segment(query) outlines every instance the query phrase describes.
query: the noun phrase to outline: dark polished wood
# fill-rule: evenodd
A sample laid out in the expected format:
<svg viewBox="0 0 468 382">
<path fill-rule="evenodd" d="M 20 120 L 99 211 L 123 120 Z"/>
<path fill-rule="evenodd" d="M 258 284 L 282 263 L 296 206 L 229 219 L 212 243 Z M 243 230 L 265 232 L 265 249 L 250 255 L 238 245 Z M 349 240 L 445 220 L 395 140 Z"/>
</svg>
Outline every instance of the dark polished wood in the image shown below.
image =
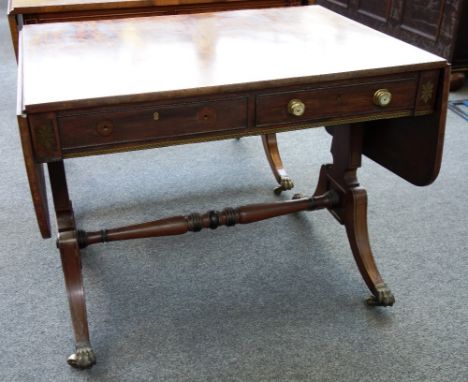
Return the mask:
<svg viewBox="0 0 468 382">
<path fill-rule="evenodd" d="M 118 111 L 112 110 L 91 114 L 66 115 L 59 119 L 59 125 L 58 129 L 60 136 L 62 149 L 71 150 L 77 148 L 99 145 L 111 145 L 138 140 L 146 141 L 154 139 L 164 139 L 211 132 L 216 131 L 228 131 L 244 129 L 247 123 L 247 97 L 233 97 L 231 98 L 202 102 L 192 102 L 162 105 L 150 105 L 142 107 L 122 108 Z"/>
<path fill-rule="evenodd" d="M 79 2 L 75 0 L 11 0 L 9 7 L 11 13 L 18 14 L 37 14 L 68 13 L 67 20 L 76 19 L 75 12 L 82 11 L 110 10 L 114 11 L 119 10 L 123 13 L 127 11 L 132 14 L 137 12 L 134 10 L 151 9 L 155 10 L 159 9 L 163 12 L 170 12 L 170 14 L 187 13 L 187 8 L 197 13 L 201 10 L 207 10 L 214 11 L 238 9 L 243 8 L 250 9 L 277 6 L 284 6 L 301 4 L 301 0 L 84 0 Z"/>
<path fill-rule="evenodd" d="M 385 284 L 377 268 L 370 245 L 367 224 L 367 193 L 359 184 L 357 177 L 357 171 L 361 164 L 364 130 L 364 126 L 360 124 L 349 126 L 339 126 L 327 129 L 333 136 L 331 151 L 333 158 L 333 164 L 323 166 L 320 174 L 319 185 L 316 192 L 329 192 L 333 190 L 340 196 L 341 204 L 330 209 L 332 213 L 339 222 L 345 226 L 350 245 L 359 270 L 363 278 L 373 295 L 367 302 L 372 305 L 392 306 L 395 300 L 393 295 Z"/>
<path fill-rule="evenodd" d="M 186 216 L 178 216 L 136 225 L 92 232 L 79 231 L 79 247 L 84 248 L 92 244 L 144 238 L 180 235 L 189 232 L 198 232 L 206 228 L 215 229 L 221 226 L 231 227 L 240 224 L 247 224 L 302 211 L 312 211 L 327 208 L 332 208 L 339 203 L 338 195 L 332 190 L 322 195 L 282 202 L 257 204 L 232 208 L 227 208 L 221 211 L 212 210 L 204 214 L 193 213 Z"/>
<path fill-rule="evenodd" d="M 253 10 L 142 18 L 30 25 L 23 26 L 21 45 L 27 59 L 23 63 L 22 109 L 29 113 L 44 113 L 95 107 L 164 101 L 191 97 L 228 96 L 234 93 L 263 90 L 265 95 L 279 92 L 277 87 L 300 86 L 290 91 L 307 89 L 314 84 L 342 80 L 344 86 L 352 77 L 366 85 L 364 78 L 379 77 L 382 86 L 387 86 L 384 75 L 406 76 L 424 70 L 437 70 L 444 63 L 443 59 L 380 34 L 318 6 L 302 7 L 276 8 L 259 11 Z M 345 39 L 323 39 L 324 22 L 328 32 L 344 37 L 345 29 L 350 36 Z M 237 52 L 242 48 L 251 60 L 238 60 Z M 340 101 L 349 102 L 349 93 L 344 93 Z M 372 93 L 368 97 L 360 101 L 372 104 Z M 377 90 L 376 84 L 369 84 L 367 91 Z M 388 109 L 375 106 L 374 110 L 380 113 Z M 288 123 L 296 118 L 288 114 Z M 117 82 L 124 72 L 125 80 Z M 398 93 L 393 97 L 404 97 Z M 265 34 L 272 37 L 265 40 Z M 336 48 L 330 51 L 330 44 Z"/>
<path fill-rule="evenodd" d="M 19 132 L 21 140 L 24 159 L 33 203 L 40 232 L 43 238 L 46 239 L 51 237 L 51 231 L 49 213 L 47 198 L 43 164 L 36 163 L 35 156 L 30 133 L 27 117 L 19 114 L 18 119 Z"/>
<path fill-rule="evenodd" d="M 279 185 L 274 191 L 276 195 L 280 195 L 284 191 L 292 189 L 295 186 L 292 180 L 289 176 L 284 168 L 282 160 L 279 152 L 276 134 L 266 134 L 262 136 L 262 141 L 266 155 L 272 171 Z"/>
<path fill-rule="evenodd" d="M 61 254 L 77 349 L 68 362 L 75 367 L 90 367 L 95 361 L 89 338 L 80 261 L 80 247 L 107 241 L 180 234 L 223 225 L 245 224 L 299 211 L 327 208 L 345 228 L 356 263 L 373 296 L 368 303 L 387 307 L 394 303 L 394 297 L 380 275 L 370 247 L 367 225 L 367 196 L 356 176 L 363 154 L 409 182 L 421 186 L 430 184 L 437 176 L 441 164 L 450 71 L 446 60 L 374 31 L 318 6 L 279 9 L 236 11 L 204 14 L 30 25 L 25 25 L 20 35 L 19 66 L 19 121 L 25 161 L 37 217 L 43 236 L 50 235 L 42 167 L 47 162 L 58 227 L 58 246 Z M 325 125 L 333 137 L 332 146 L 333 163 L 322 167 L 314 197 L 284 202 L 261 204 L 168 218 L 141 224 L 92 232 L 77 229 L 68 194 L 63 160 L 75 157 L 253 135 L 270 134 Z M 276 142 L 264 138 L 267 146 Z M 244 62 L 235 59 L 248 56 Z"/>
<path fill-rule="evenodd" d="M 302 0 L 79 0 L 9 0 L 8 7 L 8 15 L 13 44 L 16 54 L 18 50 L 18 34 L 23 25 L 43 23 L 86 20 L 94 20 L 132 17 L 183 14 L 242 9 L 254 9 L 300 5 Z"/>
<path fill-rule="evenodd" d="M 418 186 L 426 186 L 432 183 L 438 176 L 442 160 L 447 104 L 450 82 L 450 68 L 446 66 L 444 70 L 436 72 L 438 78 L 434 78 L 434 72 L 428 72 L 420 77 L 420 88 L 424 86 L 426 78 L 430 78 L 429 83 L 436 81 L 440 84 L 438 90 L 432 93 L 433 112 L 416 118 L 401 118 L 397 120 L 388 120 L 376 122 L 370 121 L 365 124 L 364 144 L 363 151 L 365 155 L 389 170 L 411 183 Z M 419 91 L 418 100 L 422 103 L 423 92 Z M 415 156 L 415 147 L 419 148 Z"/>
<path fill-rule="evenodd" d="M 68 359 L 68 363 L 72 366 L 78 368 L 87 368 L 93 365 L 96 361 L 95 356 L 90 343 L 82 271 L 80 252 L 72 205 L 68 193 L 68 189 L 66 181 L 64 165 L 62 161 L 48 163 L 48 169 L 51 182 L 51 187 L 57 221 L 58 235 L 57 242 L 57 246 L 60 252 L 66 288 L 68 297 L 73 329 L 75 337 L 76 351 Z"/>
<path fill-rule="evenodd" d="M 370 79 L 364 83 L 348 81 L 335 86 L 321 87 L 313 87 L 286 92 L 276 92 L 264 94 L 257 97 L 256 108 L 256 126 L 261 127 L 278 125 L 291 118 L 284 106 L 292 99 L 300 99 L 306 106 L 304 113 L 294 119 L 298 121 L 311 121 L 328 116 L 332 117 L 338 113 L 341 115 L 352 114 L 364 115 L 379 112 L 381 108 L 370 101 L 369 94 L 373 87 L 378 87 L 390 90 L 392 94 L 392 103 L 385 108 L 386 112 L 401 112 L 413 109 L 419 80 L 414 72 L 396 79 L 394 75 L 386 81 L 380 77 L 374 82 Z"/>
</svg>

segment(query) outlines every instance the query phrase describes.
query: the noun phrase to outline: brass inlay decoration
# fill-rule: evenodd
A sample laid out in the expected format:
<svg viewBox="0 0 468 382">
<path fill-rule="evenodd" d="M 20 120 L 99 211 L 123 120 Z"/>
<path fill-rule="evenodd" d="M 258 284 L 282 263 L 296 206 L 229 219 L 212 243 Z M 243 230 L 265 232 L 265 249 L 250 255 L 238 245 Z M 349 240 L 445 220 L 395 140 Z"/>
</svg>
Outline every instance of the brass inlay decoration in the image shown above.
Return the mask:
<svg viewBox="0 0 468 382">
<path fill-rule="evenodd" d="M 422 85 L 421 96 L 421 100 L 426 104 L 432 99 L 434 90 L 434 85 L 431 81 L 427 81 Z"/>
<path fill-rule="evenodd" d="M 260 135 L 306 129 L 314 127 L 332 126 L 350 123 L 365 122 L 393 118 L 398 118 L 412 116 L 412 112 L 405 111 L 401 112 L 392 112 L 369 116 L 357 117 L 340 118 L 325 122 L 323 121 L 318 121 L 278 128 L 255 128 L 244 130 L 240 133 L 233 132 L 229 134 L 225 134 L 217 136 L 188 138 L 179 140 L 166 140 L 159 142 L 136 144 L 123 147 L 102 148 L 98 148 L 76 152 L 67 148 L 64 154 L 64 158 L 75 158 L 93 155 L 99 155 L 157 148 L 203 142 L 208 142 L 250 136 L 256 136 Z M 430 111 L 420 111 L 415 115 L 427 115 L 433 113 Z"/>
<path fill-rule="evenodd" d="M 301 100 L 297 99 L 292 99 L 288 104 L 288 110 L 289 114 L 296 116 L 301 116 L 304 114 L 305 110 L 305 105 Z"/>
<path fill-rule="evenodd" d="M 392 95 L 390 91 L 387 89 L 379 89 L 374 93 L 373 100 L 374 104 L 381 107 L 385 107 L 389 105 L 390 104 L 392 99 Z"/>
</svg>

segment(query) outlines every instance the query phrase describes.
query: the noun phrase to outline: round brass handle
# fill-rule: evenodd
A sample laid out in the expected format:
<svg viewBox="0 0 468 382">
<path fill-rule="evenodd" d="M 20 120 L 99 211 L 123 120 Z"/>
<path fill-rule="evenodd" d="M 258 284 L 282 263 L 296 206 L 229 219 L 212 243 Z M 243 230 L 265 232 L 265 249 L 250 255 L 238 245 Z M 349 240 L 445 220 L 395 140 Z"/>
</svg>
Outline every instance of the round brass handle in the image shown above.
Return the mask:
<svg viewBox="0 0 468 382">
<path fill-rule="evenodd" d="M 304 114 L 305 110 L 305 105 L 301 100 L 297 99 L 292 99 L 288 104 L 288 110 L 289 114 L 296 116 L 301 116 Z"/>
<path fill-rule="evenodd" d="M 385 107 L 389 105 L 392 99 L 392 95 L 390 91 L 386 89 L 379 89 L 374 93 L 373 100 L 374 104 L 381 107 Z"/>
</svg>

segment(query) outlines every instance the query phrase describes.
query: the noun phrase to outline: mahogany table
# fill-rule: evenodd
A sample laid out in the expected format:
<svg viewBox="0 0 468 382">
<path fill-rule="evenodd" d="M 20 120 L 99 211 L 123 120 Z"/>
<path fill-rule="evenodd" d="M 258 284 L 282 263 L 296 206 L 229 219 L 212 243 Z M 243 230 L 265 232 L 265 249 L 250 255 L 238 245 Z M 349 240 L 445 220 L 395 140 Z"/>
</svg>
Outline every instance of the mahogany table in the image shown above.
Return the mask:
<svg viewBox="0 0 468 382">
<path fill-rule="evenodd" d="M 352 251 L 362 277 L 372 293 L 368 304 L 386 306 L 394 304 L 394 297 L 380 275 L 372 254 L 367 231 L 367 196 L 356 176 L 363 154 L 412 184 L 426 187 L 437 177 L 441 163 L 448 91 L 449 66 L 445 60 L 338 15 L 319 6 L 309 6 L 156 17 L 25 25 L 20 34 L 18 120 L 27 172 L 40 232 L 45 239 L 51 237 L 43 166 L 47 164 L 58 227 L 57 245 L 61 256 L 77 349 L 68 361 L 73 367 L 84 368 L 94 365 L 95 356 L 90 344 L 81 269 L 80 252 L 88 246 L 111 241 L 182 234 L 191 231 L 250 223 L 291 213 L 326 208 L 346 230 Z M 322 166 L 316 190 L 309 196 L 282 202 L 259 204 L 173 217 L 135 225 L 89 232 L 77 228 L 67 188 L 64 160 L 84 156 L 287 131 L 325 125 L 332 136 L 333 163 Z"/>
</svg>

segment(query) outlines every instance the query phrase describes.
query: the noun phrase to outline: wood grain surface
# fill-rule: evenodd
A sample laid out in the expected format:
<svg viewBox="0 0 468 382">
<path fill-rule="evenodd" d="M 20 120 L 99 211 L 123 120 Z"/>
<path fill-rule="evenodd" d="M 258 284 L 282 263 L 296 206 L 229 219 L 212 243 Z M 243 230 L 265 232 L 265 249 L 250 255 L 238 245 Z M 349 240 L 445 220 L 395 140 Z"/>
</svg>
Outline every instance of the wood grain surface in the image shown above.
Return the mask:
<svg viewBox="0 0 468 382">
<path fill-rule="evenodd" d="M 168 6 L 189 5 L 203 3 L 228 2 L 233 2 L 244 1 L 242 0 L 79 0 L 81 1 L 73 0 L 11 0 L 9 6 L 10 12 L 17 13 L 36 11 L 40 10 L 45 11 L 48 9 L 52 11 L 63 10 L 70 10 L 71 8 L 80 9 L 89 9 L 90 5 L 94 9 L 102 9 L 123 7 L 149 7 Z"/>
<path fill-rule="evenodd" d="M 439 68 L 445 64 L 443 59 L 352 21 L 319 6 L 280 8 L 185 15 L 33 25 L 25 25 L 20 36 L 23 84 L 21 99 L 24 111 L 43 111 L 116 103 L 152 100 L 178 96 L 187 96 L 263 88 L 270 86 L 300 84 L 306 80 L 316 82 L 425 69 Z"/>
<path fill-rule="evenodd" d="M 91 18 L 98 16 L 132 14 L 136 16 L 147 14 L 168 14 L 210 12 L 231 9 L 250 9 L 296 5 L 300 5 L 302 0 L 192 0 L 184 1 L 162 0 L 48 0 L 11 0 L 8 6 L 8 12 L 9 16 L 23 15 L 25 24 L 41 22 L 72 20 Z"/>
</svg>

